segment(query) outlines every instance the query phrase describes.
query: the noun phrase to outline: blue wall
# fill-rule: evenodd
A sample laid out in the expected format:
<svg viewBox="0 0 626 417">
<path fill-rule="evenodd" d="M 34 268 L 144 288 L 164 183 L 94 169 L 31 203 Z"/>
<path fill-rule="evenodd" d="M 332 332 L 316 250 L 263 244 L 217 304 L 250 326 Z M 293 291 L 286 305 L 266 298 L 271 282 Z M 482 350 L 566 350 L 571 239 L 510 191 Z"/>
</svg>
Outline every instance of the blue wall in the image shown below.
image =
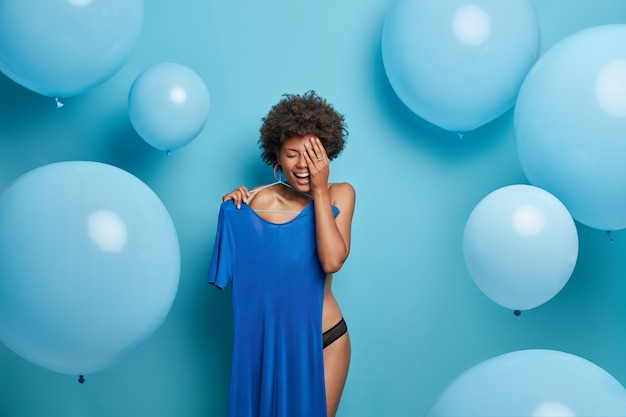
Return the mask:
<svg viewBox="0 0 626 417">
<path fill-rule="evenodd" d="M 273 180 L 271 170 L 260 162 L 256 141 L 261 116 L 286 92 L 300 93 L 314 88 L 346 115 L 350 132 L 347 150 L 333 165 L 331 181 L 351 181 L 357 190 L 352 255 L 335 280 L 335 288 L 353 337 L 353 361 L 339 416 L 420 416 L 450 380 L 474 364 L 503 353 L 526 348 L 547 348 L 573 353 L 594 362 L 626 385 L 626 337 L 622 334 L 626 320 L 626 234 L 618 230 L 613 244 L 603 232 L 577 224 L 580 242 L 579 260 L 569 283 L 554 299 L 517 317 L 484 296 L 469 277 L 462 257 L 462 230 L 471 211 L 486 194 L 505 185 L 527 182 L 516 159 L 512 130 L 512 111 L 460 140 L 457 135 L 436 128 L 414 115 L 398 100 L 388 84 L 381 62 L 380 38 L 383 20 L 391 0 L 251 1 L 147 0 L 144 27 L 139 44 L 122 70 L 104 84 L 83 95 L 64 99 L 65 107 L 57 110 L 53 99 L 37 95 L 0 75 L 0 190 L 31 169 L 54 161 L 91 160 L 117 165 L 142 179 L 156 192 L 170 211 L 181 241 L 182 267 L 179 291 L 169 316 L 153 337 L 118 364 L 89 376 L 82 386 L 73 377 L 44 370 L 0 346 L 0 417 L 225 416 L 232 332 L 229 296 L 205 284 L 206 271 L 212 247 L 220 195 L 240 184 L 252 185 Z M 128 89 L 141 70 L 164 61 L 180 62 L 200 73 L 210 91 L 212 107 L 207 126 L 194 142 L 168 156 L 144 143 L 133 130 L 125 110 Z M 572 32 L 601 23 L 626 23 L 626 3 L 622 0 L 534 0 L 541 27 L 542 52 Z"/>
</svg>

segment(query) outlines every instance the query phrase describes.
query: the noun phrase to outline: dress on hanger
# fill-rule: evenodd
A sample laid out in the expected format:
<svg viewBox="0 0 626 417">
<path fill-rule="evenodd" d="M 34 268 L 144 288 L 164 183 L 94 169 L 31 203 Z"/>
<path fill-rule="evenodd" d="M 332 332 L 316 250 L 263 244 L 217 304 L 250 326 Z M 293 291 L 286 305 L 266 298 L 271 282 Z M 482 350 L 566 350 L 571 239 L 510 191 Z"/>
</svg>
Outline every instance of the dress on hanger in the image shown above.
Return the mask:
<svg viewBox="0 0 626 417">
<path fill-rule="evenodd" d="M 229 417 L 327 417 L 322 342 L 322 308 L 326 275 L 321 266 L 316 249 L 314 204 L 311 200 L 304 209 L 291 220 L 284 223 L 273 223 L 264 219 L 245 203 L 238 210 L 231 199 L 220 206 L 215 244 L 210 264 L 208 282 L 222 290 L 231 282 L 234 329 L 234 340 L 229 401 Z M 335 217 L 340 212 L 333 206 Z"/>
</svg>

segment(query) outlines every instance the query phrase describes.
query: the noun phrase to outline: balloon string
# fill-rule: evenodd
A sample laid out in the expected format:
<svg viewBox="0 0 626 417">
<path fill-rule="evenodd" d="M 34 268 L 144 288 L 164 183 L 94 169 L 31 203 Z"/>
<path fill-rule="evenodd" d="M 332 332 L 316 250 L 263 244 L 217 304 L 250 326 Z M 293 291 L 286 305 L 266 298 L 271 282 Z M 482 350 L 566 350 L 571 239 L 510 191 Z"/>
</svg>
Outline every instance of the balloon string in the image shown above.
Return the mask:
<svg viewBox="0 0 626 417">
<path fill-rule="evenodd" d="M 64 105 L 57 96 L 56 98 L 55 96 L 55 98 L 57 109 L 62 108 Z"/>
</svg>

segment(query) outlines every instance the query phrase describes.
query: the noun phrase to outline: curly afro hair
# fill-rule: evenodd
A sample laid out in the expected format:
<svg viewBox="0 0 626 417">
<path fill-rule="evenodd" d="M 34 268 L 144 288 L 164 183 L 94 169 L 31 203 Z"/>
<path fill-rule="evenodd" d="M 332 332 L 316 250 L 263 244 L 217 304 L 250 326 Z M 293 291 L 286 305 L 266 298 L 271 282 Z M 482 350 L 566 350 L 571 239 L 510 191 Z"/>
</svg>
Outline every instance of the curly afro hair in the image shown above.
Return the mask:
<svg viewBox="0 0 626 417">
<path fill-rule="evenodd" d="M 330 160 L 338 156 L 344 148 L 348 134 L 343 115 L 339 113 L 321 97 L 311 90 L 302 95 L 284 94 L 282 99 L 270 109 L 269 113 L 262 119 L 263 123 L 260 129 L 260 136 L 258 143 L 262 151 L 262 159 L 268 166 L 273 166 L 276 161 L 276 156 L 285 140 L 294 136 L 303 136 L 310 134 L 319 137 L 325 149 Z"/>
</svg>

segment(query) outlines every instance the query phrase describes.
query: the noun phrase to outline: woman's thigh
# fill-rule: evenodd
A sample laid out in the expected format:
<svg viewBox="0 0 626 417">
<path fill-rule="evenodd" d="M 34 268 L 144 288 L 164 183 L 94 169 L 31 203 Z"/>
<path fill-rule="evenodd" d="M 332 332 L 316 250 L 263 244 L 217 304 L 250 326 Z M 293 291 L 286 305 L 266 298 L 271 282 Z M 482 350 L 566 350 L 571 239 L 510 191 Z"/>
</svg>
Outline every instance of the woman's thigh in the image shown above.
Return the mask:
<svg viewBox="0 0 626 417">
<path fill-rule="evenodd" d="M 351 348 L 349 335 L 346 331 L 346 333 L 329 345 L 324 350 L 324 365 L 328 415 L 330 417 L 335 417 L 339 403 L 345 384 L 349 368 L 351 353 Z"/>
</svg>

